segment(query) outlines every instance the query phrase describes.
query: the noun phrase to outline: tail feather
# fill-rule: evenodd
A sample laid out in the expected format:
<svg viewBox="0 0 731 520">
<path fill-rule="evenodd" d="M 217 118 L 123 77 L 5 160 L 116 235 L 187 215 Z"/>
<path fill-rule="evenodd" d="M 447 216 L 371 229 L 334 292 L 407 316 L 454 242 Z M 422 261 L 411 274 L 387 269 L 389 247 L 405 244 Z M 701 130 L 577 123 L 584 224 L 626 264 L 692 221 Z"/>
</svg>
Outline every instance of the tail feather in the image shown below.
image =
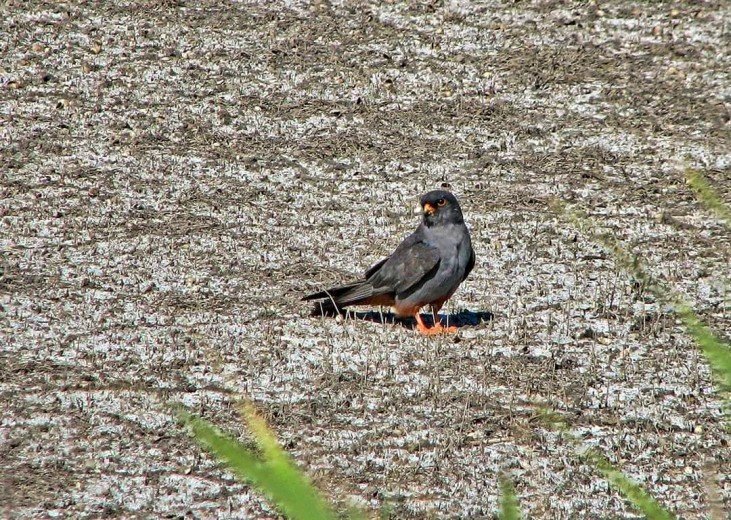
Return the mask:
<svg viewBox="0 0 731 520">
<path fill-rule="evenodd" d="M 322 299 L 337 299 L 351 290 L 361 285 L 361 282 L 357 283 L 341 286 L 325 290 L 307 295 L 302 298 L 302 301 L 306 301 Z"/>
<path fill-rule="evenodd" d="M 304 301 L 319 300 L 313 305 L 312 315 L 317 316 L 324 315 L 329 316 L 341 314 L 343 309 L 349 305 L 356 305 L 372 296 L 374 292 L 372 286 L 366 282 L 361 282 L 333 288 L 307 295 L 301 299 Z"/>
<path fill-rule="evenodd" d="M 316 301 L 312 306 L 310 315 L 313 317 L 323 316 L 327 316 L 332 317 L 343 314 L 343 308 L 336 305 L 333 300 L 329 299 L 326 300 Z"/>
</svg>

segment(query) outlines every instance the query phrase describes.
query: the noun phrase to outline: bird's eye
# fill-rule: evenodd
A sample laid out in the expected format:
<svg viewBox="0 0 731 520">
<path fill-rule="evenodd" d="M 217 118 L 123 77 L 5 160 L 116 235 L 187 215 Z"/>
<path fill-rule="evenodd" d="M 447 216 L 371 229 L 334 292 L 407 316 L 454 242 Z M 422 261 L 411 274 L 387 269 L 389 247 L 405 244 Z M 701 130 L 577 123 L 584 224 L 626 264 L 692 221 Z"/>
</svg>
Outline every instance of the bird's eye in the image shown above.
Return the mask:
<svg viewBox="0 0 731 520">
<path fill-rule="evenodd" d="M 446 200 L 442 198 L 437 200 L 437 206 L 440 207 L 444 207 L 446 204 Z"/>
</svg>

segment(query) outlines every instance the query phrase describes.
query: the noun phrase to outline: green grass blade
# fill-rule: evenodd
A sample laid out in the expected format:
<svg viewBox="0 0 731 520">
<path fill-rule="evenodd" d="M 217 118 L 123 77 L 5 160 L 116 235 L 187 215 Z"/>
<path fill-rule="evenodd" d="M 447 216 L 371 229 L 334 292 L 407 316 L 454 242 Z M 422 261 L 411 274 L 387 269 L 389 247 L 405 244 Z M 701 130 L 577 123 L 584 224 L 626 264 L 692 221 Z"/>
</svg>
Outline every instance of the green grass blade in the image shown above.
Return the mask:
<svg viewBox="0 0 731 520">
<path fill-rule="evenodd" d="M 563 438 L 567 440 L 579 451 L 583 451 L 582 456 L 587 460 L 605 477 L 612 487 L 621 493 L 632 505 L 636 509 L 642 513 L 650 520 L 674 520 L 675 516 L 661 505 L 640 485 L 635 482 L 622 472 L 616 468 L 599 452 L 593 449 L 582 449 L 581 441 L 572 433 L 562 416 L 551 409 L 541 405 L 538 411 L 540 419 L 552 429 L 560 432 Z"/>
<path fill-rule="evenodd" d="M 725 392 L 731 392 L 731 345 L 724 342 L 711 331 L 687 305 L 683 304 L 678 306 L 677 311 L 688 330 L 700 347 L 711 367 L 716 380 Z"/>
<path fill-rule="evenodd" d="M 711 367 L 714 377 L 718 382 L 725 393 L 724 397 L 727 407 L 726 411 L 727 419 L 731 420 L 731 415 L 728 411 L 728 407 L 731 402 L 729 394 L 731 390 L 731 344 L 723 341 L 710 330 L 684 302 L 678 302 L 678 313 L 689 331 L 702 350 Z M 686 172 L 686 179 L 700 201 L 720 219 L 724 221 L 727 227 L 731 228 L 731 208 L 723 202 L 716 192 L 709 184 L 701 172 L 689 168 Z"/>
<path fill-rule="evenodd" d="M 698 345 L 711 368 L 714 377 L 725 394 L 721 396 L 725 402 L 729 402 L 728 393 L 731 389 L 731 346 L 723 341 L 708 328 L 684 300 L 672 291 L 661 281 L 650 274 L 639 257 L 628 252 L 614 236 L 599 233 L 591 220 L 579 212 L 567 210 L 562 203 L 556 202 L 551 205 L 558 212 L 567 217 L 572 224 L 612 252 L 618 265 L 628 272 L 661 302 L 673 305 L 676 312 L 683 322 L 688 332 Z M 647 491 L 620 471 L 612 466 L 610 462 L 595 450 L 589 450 L 584 454 L 615 488 L 649 519 L 671 519 L 676 518 L 650 496 Z M 694 187 L 700 199 L 722 219 L 731 225 L 731 213 L 699 174 L 689 176 L 689 183 Z M 579 443 L 575 436 L 569 433 L 565 422 L 557 420 L 558 415 L 550 411 L 542 411 L 546 422 L 566 435 L 575 444 Z"/>
<path fill-rule="evenodd" d="M 701 172 L 690 169 L 686 171 L 686 179 L 688 183 L 694 191 L 699 200 L 721 220 L 724 221 L 727 227 L 731 228 L 731 210 L 720 198 L 716 192 L 709 184 Z"/>
<path fill-rule="evenodd" d="M 251 403 L 244 401 L 239 406 L 239 412 L 245 420 L 248 427 L 251 431 L 257 444 L 262 451 L 264 459 L 269 461 L 274 464 L 295 467 L 291 463 L 288 455 L 280 447 L 273 432 L 266 423 L 266 422 L 256 411 Z"/>
<path fill-rule="evenodd" d="M 567 210 L 561 202 L 556 202 L 551 205 L 555 210 L 567 217 L 573 225 L 612 252 L 618 265 L 627 271 L 661 302 L 672 305 L 682 320 L 688 332 L 700 347 L 711 368 L 713 376 L 725 394 L 721 396 L 728 405 L 731 400 L 728 394 L 731 389 L 731 345 L 723 341 L 709 329 L 691 309 L 689 305 L 660 281 L 652 276 L 645 268 L 640 258 L 627 251 L 618 240 L 608 234 L 600 234 L 589 218 L 579 212 Z"/>
<path fill-rule="evenodd" d="M 241 480 L 251 484 L 270 499 L 288 518 L 299 520 L 324 520 L 336 518 L 334 512 L 320 496 L 304 474 L 296 467 L 289 457 L 278 445 L 273 433 L 260 418 L 252 428 L 258 444 L 262 447 L 263 457 L 246 448 L 235 439 L 225 434 L 206 421 L 181 410 L 179 414 L 182 421 L 190 427 L 196 439 L 219 459 L 228 465 Z"/>
<path fill-rule="evenodd" d="M 517 496 L 512 481 L 504 476 L 499 479 L 500 491 L 501 495 L 500 502 L 500 509 L 499 516 L 500 520 L 520 520 L 522 516 Z"/>
<path fill-rule="evenodd" d="M 642 487 L 613 466 L 610 462 L 595 450 L 589 450 L 585 455 L 604 476 L 614 488 L 618 490 L 637 510 L 643 513 L 648 520 L 674 520 L 676 517 L 663 507 Z"/>
</svg>

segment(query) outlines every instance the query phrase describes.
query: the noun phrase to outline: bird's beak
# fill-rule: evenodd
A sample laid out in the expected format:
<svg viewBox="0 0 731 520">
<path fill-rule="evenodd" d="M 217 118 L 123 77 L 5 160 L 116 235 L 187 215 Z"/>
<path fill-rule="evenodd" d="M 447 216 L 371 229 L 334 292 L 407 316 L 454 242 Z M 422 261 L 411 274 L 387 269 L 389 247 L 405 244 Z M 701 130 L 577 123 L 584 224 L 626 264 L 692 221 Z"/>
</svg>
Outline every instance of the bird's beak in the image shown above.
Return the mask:
<svg viewBox="0 0 731 520">
<path fill-rule="evenodd" d="M 436 211 L 436 208 L 432 205 L 428 203 L 426 203 L 422 206 L 421 204 L 417 204 L 417 205 L 414 209 L 414 213 L 417 214 L 421 214 L 423 213 L 431 215 L 432 214 Z"/>
</svg>

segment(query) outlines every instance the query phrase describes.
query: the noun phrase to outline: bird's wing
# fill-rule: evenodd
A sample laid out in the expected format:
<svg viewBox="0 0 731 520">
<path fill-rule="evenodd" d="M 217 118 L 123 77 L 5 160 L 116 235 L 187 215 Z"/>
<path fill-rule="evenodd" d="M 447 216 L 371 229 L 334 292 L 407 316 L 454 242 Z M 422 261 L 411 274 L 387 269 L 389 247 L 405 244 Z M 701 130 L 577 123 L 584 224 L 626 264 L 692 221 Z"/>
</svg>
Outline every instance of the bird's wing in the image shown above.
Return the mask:
<svg viewBox="0 0 731 520">
<path fill-rule="evenodd" d="M 368 283 L 378 292 L 385 290 L 401 293 L 407 290 L 433 275 L 439 267 L 441 257 L 438 249 L 426 243 L 418 233 L 414 233 L 402 242 L 397 248 L 392 255 L 372 267 L 366 274 Z"/>
<path fill-rule="evenodd" d="M 475 253 L 473 248 L 471 248 L 471 255 L 467 264 L 464 275 L 462 279 L 462 281 L 466 280 L 468 276 L 473 269 L 475 265 L 476 258 L 475 257 Z"/>
<path fill-rule="evenodd" d="M 386 261 L 388 261 L 390 257 L 386 257 L 381 260 L 368 269 L 364 275 L 364 277 L 366 280 L 368 279 L 380 269 Z"/>
</svg>

